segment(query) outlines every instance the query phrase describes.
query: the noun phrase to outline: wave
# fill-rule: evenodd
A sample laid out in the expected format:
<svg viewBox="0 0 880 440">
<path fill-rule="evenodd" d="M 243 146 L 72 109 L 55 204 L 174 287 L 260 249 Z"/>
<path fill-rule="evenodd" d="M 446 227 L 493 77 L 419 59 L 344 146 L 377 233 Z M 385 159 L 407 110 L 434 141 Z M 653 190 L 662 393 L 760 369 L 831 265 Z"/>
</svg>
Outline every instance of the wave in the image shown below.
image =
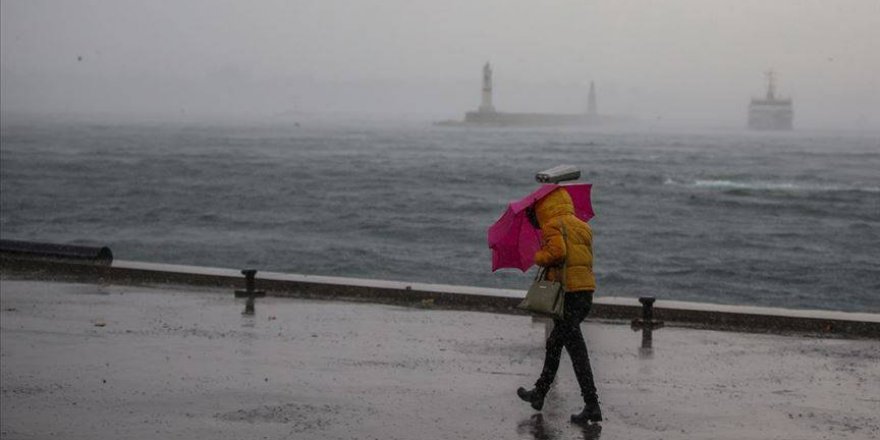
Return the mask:
<svg viewBox="0 0 880 440">
<path fill-rule="evenodd" d="M 859 186 L 826 184 L 817 184 L 786 182 L 757 181 L 738 181 L 722 179 L 698 179 L 691 182 L 680 182 L 668 177 L 664 182 L 665 185 L 677 185 L 698 188 L 733 190 L 776 191 L 801 192 L 851 192 L 880 193 L 880 186 Z"/>
</svg>

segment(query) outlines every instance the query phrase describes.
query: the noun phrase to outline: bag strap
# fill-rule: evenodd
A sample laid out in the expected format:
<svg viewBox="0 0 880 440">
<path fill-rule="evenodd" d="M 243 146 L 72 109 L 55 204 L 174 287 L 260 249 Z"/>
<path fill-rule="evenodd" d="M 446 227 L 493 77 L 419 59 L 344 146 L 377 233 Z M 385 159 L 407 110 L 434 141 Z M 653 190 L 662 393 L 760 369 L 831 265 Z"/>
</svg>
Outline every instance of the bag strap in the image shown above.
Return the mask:
<svg viewBox="0 0 880 440">
<path fill-rule="evenodd" d="M 565 278 L 567 266 L 567 261 L 569 253 L 567 239 L 567 231 L 564 223 L 560 217 L 559 221 L 562 230 L 563 242 L 565 248 L 565 254 L 563 258 L 563 263 L 561 281 L 564 290 Z"/>
<path fill-rule="evenodd" d="M 535 276 L 534 281 L 540 281 L 545 278 L 544 277 L 546 272 L 546 268 L 544 267 L 538 266 L 538 269 Z"/>
</svg>

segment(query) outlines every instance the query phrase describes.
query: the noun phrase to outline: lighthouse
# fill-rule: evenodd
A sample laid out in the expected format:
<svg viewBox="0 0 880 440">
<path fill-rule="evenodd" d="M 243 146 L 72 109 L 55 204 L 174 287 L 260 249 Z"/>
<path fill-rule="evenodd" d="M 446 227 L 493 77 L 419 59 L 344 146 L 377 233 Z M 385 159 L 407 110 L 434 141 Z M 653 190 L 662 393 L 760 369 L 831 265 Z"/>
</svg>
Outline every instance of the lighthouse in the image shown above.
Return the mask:
<svg viewBox="0 0 880 440">
<path fill-rule="evenodd" d="M 488 61 L 483 68 L 482 95 L 481 103 L 478 111 L 481 113 L 494 113 L 495 109 L 492 102 L 492 69 Z"/>
<path fill-rule="evenodd" d="M 467 111 L 461 124 L 491 126 L 584 126 L 627 122 L 629 118 L 621 116 L 600 115 L 598 111 L 596 85 L 591 81 L 585 109 L 577 113 L 568 114 L 548 113 L 520 113 L 497 111 L 493 105 L 492 70 L 490 63 L 486 62 L 483 67 L 482 88 L 482 93 L 480 105 L 475 111 Z M 459 123 L 451 121 L 442 125 L 458 125 Z"/>
<path fill-rule="evenodd" d="M 595 86 L 593 81 L 591 81 L 589 90 L 588 99 L 588 105 L 587 114 L 590 116 L 595 116 L 598 114 L 597 105 Z"/>
</svg>

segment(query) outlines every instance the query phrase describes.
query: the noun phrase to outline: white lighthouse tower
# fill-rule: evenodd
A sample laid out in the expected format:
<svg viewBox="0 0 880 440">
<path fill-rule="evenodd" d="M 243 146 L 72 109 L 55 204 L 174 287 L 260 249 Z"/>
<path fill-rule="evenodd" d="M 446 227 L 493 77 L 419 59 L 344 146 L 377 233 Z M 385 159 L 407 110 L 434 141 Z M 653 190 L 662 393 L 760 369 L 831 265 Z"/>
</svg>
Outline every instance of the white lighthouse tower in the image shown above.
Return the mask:
<svg viewBox="0 0 880 440">
<path fill-rule="evenodd" d="M 591 81 L 589 90 L 588 99 L 588 105 L 587 114 L 590 116 L 595 116 L 598 114 L 597 105 L 596 93 L 595 86 L 593 81 Z"/>
<path fill-rule="evenodd" d="M 492 102 L 492 69 L 488 61 L 483 68 L 482 95 L 481 104 L 478 111 L 481 113 L 494 113 L 495 109 Z"/>
</svg>

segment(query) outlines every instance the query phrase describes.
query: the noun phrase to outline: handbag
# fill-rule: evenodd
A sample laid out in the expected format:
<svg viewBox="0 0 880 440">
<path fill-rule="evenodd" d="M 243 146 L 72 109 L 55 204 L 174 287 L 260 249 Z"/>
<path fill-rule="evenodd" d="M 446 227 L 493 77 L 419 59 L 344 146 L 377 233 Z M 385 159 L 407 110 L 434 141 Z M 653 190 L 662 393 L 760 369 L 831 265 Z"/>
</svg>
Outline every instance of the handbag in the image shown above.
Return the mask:
<svg viewBox="0 0 880 440">
<path fill-rule="evenodd" d="M 564 285 L 567 254 L 563 261 L 561 281 L 550 281 L 546 279 L 547 268 L 540 268 L 524 299 L 517 307 L 521 309 L 529 311 L 535 314 L 546 316 L 561 320 L 563 316 L 564 297 L 565 293 Z M 565 228 L 562 224 L 563 241 L 567 241 L 567 237 Z"/>
</svg>

